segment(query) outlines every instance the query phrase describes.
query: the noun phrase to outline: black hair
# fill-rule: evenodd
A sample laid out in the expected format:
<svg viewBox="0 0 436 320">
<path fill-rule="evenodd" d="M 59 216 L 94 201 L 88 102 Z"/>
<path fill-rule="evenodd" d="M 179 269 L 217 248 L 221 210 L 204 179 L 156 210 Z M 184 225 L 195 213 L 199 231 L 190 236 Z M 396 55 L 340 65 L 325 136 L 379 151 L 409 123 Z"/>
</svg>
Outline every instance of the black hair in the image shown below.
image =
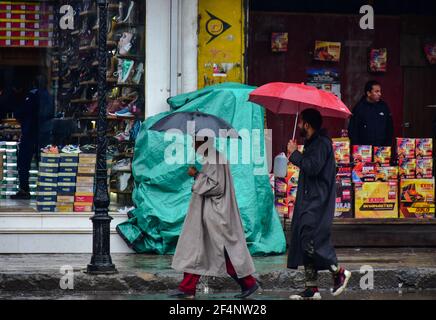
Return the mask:
<svg viewBox="0 0 436 320">
<path fill-rule="evenodd" d="M 371 92 L 372 91 L 374 86 L 380 86 L 382 85 L 378 82 L 373 80 L 372 81 L 368 81 L 365 85 L 364 91 L 365 89 L 364 96 L 366 97 L 368 92 Z"/>
<path fill-rule="evenodd" d="M 321 129 L 323 121 L 321 114 L 318 110 L 314 109 L 305 109 L 301 114 L 302 121 L 309 124 L 315 131 L 319 131 Z"/>
</svg>

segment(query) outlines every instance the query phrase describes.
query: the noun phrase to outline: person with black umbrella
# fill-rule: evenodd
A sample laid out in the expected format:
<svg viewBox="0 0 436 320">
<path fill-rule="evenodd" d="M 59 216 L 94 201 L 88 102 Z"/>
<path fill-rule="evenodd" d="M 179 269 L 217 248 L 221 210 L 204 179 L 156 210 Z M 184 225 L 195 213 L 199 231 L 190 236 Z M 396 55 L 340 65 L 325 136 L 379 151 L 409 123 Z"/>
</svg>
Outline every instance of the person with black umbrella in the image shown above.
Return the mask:
<svg viewBox="0 0 436 320">
<path fill-rule="evenodd" d="M 317 272 L 323 270 L 329 270 L 333 273 L 334 286 L 331 293 L 335 296 L 339 295 L 344 291 L 351 276 L 351 272 L 339 267 L 335 251 L 331 241 L 331 228 L 334 216 L 336 196 L 336 186 L 335 182 L 336 172 L 336 164 L 331 140 L 326 136 L 325 131 L 321 129 L 322 125 L 322 117 L 319 111 L 312 109 L 307 109 L 302 112 L 298 125 L 301 134 L 305 139 L 304 152 L 300 153 L 294 140 L 289 141 L 287 149 L 290 162 L 300 168 L 300 172 L 297 195 L 291 229 L 291 239 L 288 257 L 288 268 L 295 269 L 303 265 L 305 269 L 305 290 L 299 294 L 290 296 L 291 300 L 320 300 L 321 296 L 318 290 L 317 277 Z"/>
<path fill-rule="evenodd" d="M 205 162 L 201 171 L 197 171 L 196 167 L 190 167 L 187 174 L 194 178 L 191 201 L 181 234 L 178 241 L 175 254 L 173 258 L 172 267 L 176 270 L 184 272 L 184 277 L 178 288 L 169 293 L 169 297 L 174 297 L 191 299 L 195 297 L 197 284 L 202 275 L 221 277 L 229 275 L 241 286 L 241 293 L 234 297 L 239 298 L 245 298 L 253 294 L 259 287 L 256 280 L 252 275 L 255 271 L 254 265 L 246 244 L 245 235 L 241 220 L 234 189 L 232 176 L 226 159 L 214 148 L 210 138 L 205 137 L 207 147 L 202 147 L 203 142 L 195 141 L 195 151 L 204 157 Z"/>
<path fill-rule="evenodd" d="M 247 246 L 245 235 L 236 198 L 232 175 L 226 158 L 214 148 L 214 137 L 240 138 L 235 129 L 224 120 L 216 116 L 196 111 L 198 112 L 175 112 L 161 119 L 152 126 L 150 130 L 165 132 L 176 130 L 180 133 L 193 136 L 195 152 L 202 158 L 203 165 L 200 172 L 194 167 L 189 167 L 187 174 L 195 179 L 192 188 L 192 195 L 188 211 L 172 262 L 172 268 L 184 273 L 183 281 L 179 284 L 178 288 L 168 293 L 170 297 L 190 299 L 195 298 L 197 284 L 202 276 L 212 276 L 221 277 L 229 275 L 241 286 L 241 293 L 234 297 L 239 298 L 245 298 L 253 294 L 259 287 L 257 281 L 252 275 L 255 271 L 254 264 Z"/>
</svg>

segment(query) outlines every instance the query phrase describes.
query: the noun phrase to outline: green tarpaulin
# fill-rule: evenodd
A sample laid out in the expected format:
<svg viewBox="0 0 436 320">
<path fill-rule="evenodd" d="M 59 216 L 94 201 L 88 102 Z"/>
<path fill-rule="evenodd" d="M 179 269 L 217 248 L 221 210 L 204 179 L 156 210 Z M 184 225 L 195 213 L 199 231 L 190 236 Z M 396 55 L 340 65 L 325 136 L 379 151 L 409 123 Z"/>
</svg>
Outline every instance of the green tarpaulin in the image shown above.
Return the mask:
<svg viewBox="0 0 436 320">
<path fill-rule="evenodd" d="M 139 253 L 173 254 L 190 202 L 193 179 L 187 175 L 187 169 L 192 164 L 168 164 L 168 150 L 174 150 L 169 155 L 175 155 L 175 150 L 186 150 L 185 157 L 186 161 L 193 153 L 190 138 L 186 136 L 173 137 L 169 142 L 164 133 L 147 130 L 156 122 L 172 112 L 187 111 L 199 111 L 215 115 L 229 122 L 239 133 L 242 128 L 246 132 L 256 132 L 252 137 L 248 137 L 253 154 L 259 154 L 248 159 L 242 156 L 243 145 L 247 146 L 244 136 L 236 142 L 240 151 L 235 154 L 230 152 L 231 139 L 217 141 L 217 147 L 222 149 L 224 144 L 228 159 L 233 159 L 230 169 L 234 179 L 236 195 L 249 249 L 252 255 L 280 254 L 285 252 L 286 245 L 282 226 L 274 206 L 274 199 L 269 180 L 265 153 L 264 128 L 264 109 L 258 105 L 248 102 L 248 95 L 255 88 L 233 82 L 205 88 L 192 93 L 180 95 L 168 100 L 172 111 L 149 118 L 143 123 L 135 145 L 135 155 L 132 166 L 135 183 L 133 198 L 136 208 L 131 214 L 131 219 L 117 226 L 117 230 L 130 247 Z M 259 132 L 259 139 L 255 138 Z M 177 146 L 182 148 L 171 148 Z"/>
</svg>

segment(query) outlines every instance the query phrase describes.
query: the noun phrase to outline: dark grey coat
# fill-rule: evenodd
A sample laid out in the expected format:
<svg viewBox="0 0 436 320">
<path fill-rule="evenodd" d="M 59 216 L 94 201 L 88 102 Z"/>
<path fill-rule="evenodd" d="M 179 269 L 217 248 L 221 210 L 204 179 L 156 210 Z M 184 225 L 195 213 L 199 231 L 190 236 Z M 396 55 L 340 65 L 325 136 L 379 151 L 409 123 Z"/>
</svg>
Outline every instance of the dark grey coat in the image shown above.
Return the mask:
<svg viewBox="0 0 436 320">
<path fill-rule="evenodd" d="M 311 139 L 306 142 L 303 154 L 297 151 L 291 155 L 290 160 L 292 163 L 300 168 L 300 172 L 296 202 L 291 228 L 291 240 L 288 257 L 288 268 L 296 269 L 300 266 L 304 265 L 304 251 L 308 243 L 312 242 L 315 250 L 314 255 L 315 268 L 318 270 L 327 270 L 333 265 L 337 266 L 337 260 L 334 248 L 330 237 L 335 208 L 336 194 L 336 186 L 335 182 L 336 168 L 335 160 L 331 140 L 326 136 L 315 134 Z"/>
</svg>

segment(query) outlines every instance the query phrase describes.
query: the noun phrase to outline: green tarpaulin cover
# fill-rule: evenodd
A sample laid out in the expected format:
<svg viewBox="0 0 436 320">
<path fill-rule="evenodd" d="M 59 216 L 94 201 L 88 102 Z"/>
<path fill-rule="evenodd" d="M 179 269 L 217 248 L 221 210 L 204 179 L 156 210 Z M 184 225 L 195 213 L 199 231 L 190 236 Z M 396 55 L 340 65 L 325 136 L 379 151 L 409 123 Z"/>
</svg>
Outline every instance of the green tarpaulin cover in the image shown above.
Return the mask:
<svg viewBox="0 0 436 320">
<path fill-rule="evenodd" d="M 233 159 L 230 167 L 234 180 L 236 196 L 250 253 L 256 255 L 280 254 L 285 252 L 286 248 L 285 238 L 280 220 L 274 206 L 274 198 L 270 184 L 265 155 L 264 124 L 264 109 L 258 105 L 248 102 L 249 93 L 256 88 L 234 83 L 225 83 L 168 99 L 172 111 L 149 118 L 143 123 L 135 144 L 135 155 L 132 166 L 135 183 L 133 198 L 136 208 L 128 214 L 132 217 L 127 221 L 118 225 L 117 230 L 130 247 L 139 253 L 173 254 L 190 202 L 193 179 L 187 175 L 187 168 L 193 164 L 168 164 L 168 150 L 173 150 L 170 154 L 175 156 L 177 150 L 187 150 L 183 153 L 186 160 L 193 158 L 192 142 L 189 136 L 179 135 L 169 140 L 164 133 L 148 130 L 152 125 L 165 116 L 173 112 L 185 112 L 198 111 L 215 115 L 225 120 L 239 131 L 250 132 L 247 141 L 242 133 L 242 139 L 217 139 L 217 149 L 227 151 L 227 159 Z M 242 156 L 243 146 L 248 141 L 253 155 L 247 159 Z M 235 140 L 240 152 L 232 153 L 228 151 Z M 251 138 L 251 131 L 256 132 Z M 196 162 L 197 167 L 202 167 Z"/>
</svg>

